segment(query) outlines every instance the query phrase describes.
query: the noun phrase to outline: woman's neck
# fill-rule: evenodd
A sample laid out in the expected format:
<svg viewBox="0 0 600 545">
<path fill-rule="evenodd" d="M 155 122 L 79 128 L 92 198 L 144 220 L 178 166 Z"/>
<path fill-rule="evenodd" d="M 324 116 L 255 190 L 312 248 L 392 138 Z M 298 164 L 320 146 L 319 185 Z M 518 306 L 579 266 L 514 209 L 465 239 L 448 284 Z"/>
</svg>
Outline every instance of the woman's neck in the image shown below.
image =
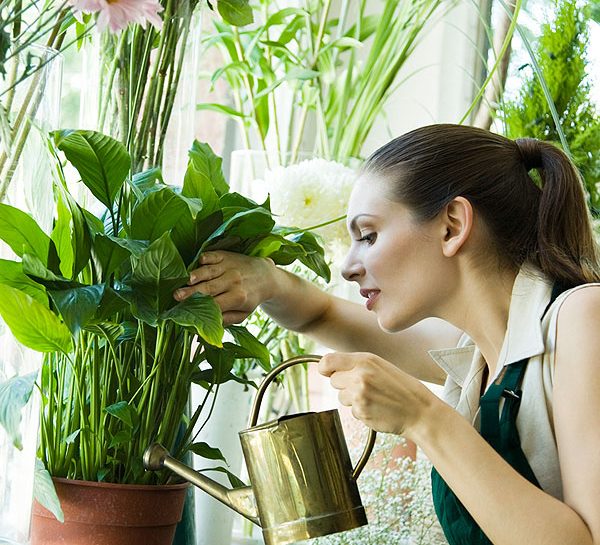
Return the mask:
<svg viewBox="0 0 600 545">
<path fill-rule="evenodd" d="M 512 291 L 518 271 L 505 269 L 499 269 L 483 274 L 480 269 L 465 272 L 457 290 L 457 296 L 454 302 L 448 310 L 447 320 L 469 335 L 478 347 L 488 366 L 489 376 L 493 376 L 504 341 L 506 334 Z"/>
</svg>

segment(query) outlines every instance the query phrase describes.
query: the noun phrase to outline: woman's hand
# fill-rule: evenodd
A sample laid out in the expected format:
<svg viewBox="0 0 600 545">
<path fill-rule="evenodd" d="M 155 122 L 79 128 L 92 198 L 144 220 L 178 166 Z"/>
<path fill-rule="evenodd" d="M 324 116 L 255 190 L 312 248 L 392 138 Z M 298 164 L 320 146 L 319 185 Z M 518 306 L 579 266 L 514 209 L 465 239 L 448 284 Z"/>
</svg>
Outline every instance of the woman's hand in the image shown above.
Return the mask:
<svg viewBox="0 0 600 545">
<path fill-rule="evenodd" d="M 416 426 L 423 423 L 424 415 L 429 413 L 426 409 L 440 400 L 416 379 L 405 373 L 389 362 L 371 353 L 347 353 L 335 352 L 324 355 L 319 364 L 319 372 L 324 375 L 330 377 L 332 386 L 339 391 L 338 398 L 342 405 L 351 407 L 353 415 L 369 427 L 377 431 L 402 435 L 411 439 Z"/>
<path fill-rule="evenodd" d="M 241 322 L 263 302 L 269 298 L 272 287 L 271 277 L 276 268 L 272 260 L 265 258 L 248 257 L 242 254 L 223 251 L 214 251 L 203 254 L 200 258 L 199 267 L 190 273 L 189 287 L 178 289 L 174 294 L 175 300 L 182 301 L 196 292 L 213 296 L 216 302 L 220 306 L 223 316 L 224 324 L 229 325 Z"/>
</svg>

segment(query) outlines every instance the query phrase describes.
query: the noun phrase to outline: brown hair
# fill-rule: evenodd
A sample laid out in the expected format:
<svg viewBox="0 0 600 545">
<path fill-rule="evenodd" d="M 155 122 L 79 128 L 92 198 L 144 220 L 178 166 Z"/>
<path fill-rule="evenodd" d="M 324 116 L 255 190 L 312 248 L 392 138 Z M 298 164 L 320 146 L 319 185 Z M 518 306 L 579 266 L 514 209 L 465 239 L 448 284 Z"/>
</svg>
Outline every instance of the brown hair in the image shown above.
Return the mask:
<svg viewBox="0 0 600 545">
<path fill-rule="evenodd" d="M 499 256 L 518 268 L 527 260 L 540 268 L 546 275 L 568 287 L 600 280 L 598 256 L 582 182 L 576 168 L 562 151 L 550 143 L 528 138 L 512 140 L 485 130 L 461 125 L 441 124 L 419 128 L 395 139 L 374 152 L 363 167 L 363 171 L 380 175 L 391 182 L 394 198 L 411 208 L 417 219 L 423 222 L 432 219 L 455 197 L 462 196 L 468 199 L 482 218 L 490 232 Z M 535 178 L 529 173 L 536 170 Z"/>
</svg>

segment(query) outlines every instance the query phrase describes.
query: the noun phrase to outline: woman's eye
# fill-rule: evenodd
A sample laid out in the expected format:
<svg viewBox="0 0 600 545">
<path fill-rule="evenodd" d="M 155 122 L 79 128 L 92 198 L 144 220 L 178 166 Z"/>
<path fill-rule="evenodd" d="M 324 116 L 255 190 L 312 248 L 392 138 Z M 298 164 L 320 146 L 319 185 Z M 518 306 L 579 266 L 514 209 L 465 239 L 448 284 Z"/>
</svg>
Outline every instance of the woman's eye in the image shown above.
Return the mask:
<svg viewBox="0 0 600 545">
<path fill-rule="evenodd" d="M 366 242 L 370 245 L 374 243 L 376 238 L 376 234 L 374 233 L 370 233 L 363 235 L 357 240 L 360 242 Z"/>
</svg>

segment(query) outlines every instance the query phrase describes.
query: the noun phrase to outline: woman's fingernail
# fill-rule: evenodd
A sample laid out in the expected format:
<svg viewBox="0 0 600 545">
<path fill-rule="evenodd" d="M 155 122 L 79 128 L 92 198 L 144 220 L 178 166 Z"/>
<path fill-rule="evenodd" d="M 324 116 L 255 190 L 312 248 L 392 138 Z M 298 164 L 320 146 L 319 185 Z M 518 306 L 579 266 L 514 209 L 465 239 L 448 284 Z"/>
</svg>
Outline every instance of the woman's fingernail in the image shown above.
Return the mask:
<svg viewBox="0 0 600 545">
<path fill-rule="evenodd" d="M 184 296 L 184 291 L 182 290 L 177 290 L 174 295 L 176 299 L 182 299 Z"/>
<path fill-rule="evenodd" d="M 189 283 L 192 284 L 196 283 L 196 279 L 197 279 L 195 275 L 191 274 L 189 279 Z"/>
</svg>

